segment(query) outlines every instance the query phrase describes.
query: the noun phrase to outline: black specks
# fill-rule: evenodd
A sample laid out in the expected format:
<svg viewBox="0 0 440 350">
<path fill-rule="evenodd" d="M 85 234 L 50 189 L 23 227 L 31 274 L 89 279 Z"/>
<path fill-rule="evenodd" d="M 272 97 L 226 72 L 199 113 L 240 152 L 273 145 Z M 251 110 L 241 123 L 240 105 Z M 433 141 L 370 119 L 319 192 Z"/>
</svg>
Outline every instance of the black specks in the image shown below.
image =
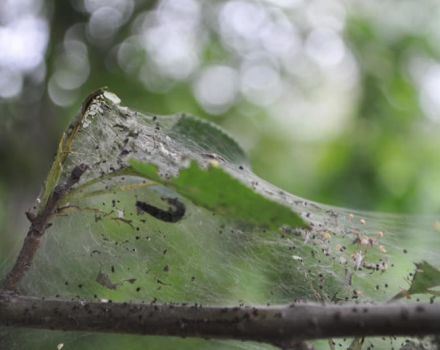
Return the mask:
<svg viewBox="0 0 440 350">
<path fill-rule="evenodd" d="M 400 313 L 400 315 L 403 321 L 404 320 L 408 320 L 409 318 L 409 314 L 408 310 L 404 309 L 402 309 Z"/>
<path fill-rule="evenodd" d="M 317 328 L 318 324 L 316 319 L 312 318 L 313 319 L 308 319 L 307 322 L 308 326 L 315 329 Z"/>
<path fill-rule="evenodd" d="M 130 130 L 128 134 L 129 137 L 137 138 L 139 133 L 138 132 L 134 130 Z"/>
<path fill-rule="evenodd" d="M 74 168 L 71 173 L 71 180 L 77 182 L 79 181 L 83 173 L 88 169 L 89 169 L 89 166 L 85 164 L 81 164 L 75 167 Z"/>
<path fill-rule="evenodd" d="M 101 271 L 100 271 L 97 276 L 96 278 L 96 282 L 100 284 L 102 286 L 109 289 L 113 290 L 117 289 L 118 285 L 119 284 L 112 283 L 109 276 Z"/>
<path fill-rule="evenodd" d="M 118 128 L 122 131 L 127 131 L 129 130 L 127 126 L 120 124 L 117 123 L 113 125 L 114 128 Z"/>
<path fill-rule="evenodd" d="M 420 312 L 420 313 L 425 311 L 424 307 L 420 305 L 419 304 L 416 308 L 416 312 Z"/>
</svg>

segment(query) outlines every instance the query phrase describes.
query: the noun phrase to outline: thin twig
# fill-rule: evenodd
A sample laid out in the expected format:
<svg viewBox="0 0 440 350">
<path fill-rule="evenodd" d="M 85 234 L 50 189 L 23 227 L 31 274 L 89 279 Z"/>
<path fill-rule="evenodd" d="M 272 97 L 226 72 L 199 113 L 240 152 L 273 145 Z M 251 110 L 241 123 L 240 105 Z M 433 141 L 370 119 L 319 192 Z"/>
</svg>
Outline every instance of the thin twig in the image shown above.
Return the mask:
<svg viewBox="0 0 440 350">
<path fill-rule="evenodd" d="M 92 179 L 82 184 L 77 186 L 64 196 L 63 202 L 69 201 L 71 196 L 75 196 L 75 198 L 85 198 L 102 193 L 108 193 L 108 191 L 100 191 L 88 192 L 83 196 L 79 196 L 78 193 L 84 192 L 88 188 L 94 185 L 119 176 L 128 175 L 138 175 L 129 168 L 122 168 L 106 174 Z M 137 187 L 151 186 L 157 183 L 151 182 L 152 183 L 147 183 L 127 185 L 112 188 L 112 191 L 126 191 L 131 190 L 129 186 Z"/>
<path fill-rule="evenodd" d="M 24 327 L 70 331 L 104 332 L 147 335 L 212 338 L 264 342 L 284 348 L 296 347 L 305 340 L 365 336 L 420 336 L 440 334 L 440 304 L 393 304 L 373 305 L 369 304 L 339 305 L 297 304 L 268 307 L 207 307 L 199 305 L 163 304 L 147 304 L 96 302 L 76 300 L 45 299 L 26 296 L 21 296 L 3 292 L 0 296 L 0 326 Z"/>
<path fill-rule="evenodd" d="M 88 166 L 81 164 L 73 169 L 66 183 L 57 185 L 48 200 L 43 210 L 36 216 L 30 213 L 26 213 L 27 216 L 31 223 L 29 230 L 25 238 L 20 252 L 13 267 L 0 286 L 5 290 L 9 290 L 16 291 L 18 283 L 19 283 L 29 269 L 32 263 L 32 261 L 40 245 L 40 241 L 47 229 L 51 225 L 49 221 L 57 209 L 59 203 L 62 199 L 80 179 L 82 175 L 86 170 Z"/>
</svg>

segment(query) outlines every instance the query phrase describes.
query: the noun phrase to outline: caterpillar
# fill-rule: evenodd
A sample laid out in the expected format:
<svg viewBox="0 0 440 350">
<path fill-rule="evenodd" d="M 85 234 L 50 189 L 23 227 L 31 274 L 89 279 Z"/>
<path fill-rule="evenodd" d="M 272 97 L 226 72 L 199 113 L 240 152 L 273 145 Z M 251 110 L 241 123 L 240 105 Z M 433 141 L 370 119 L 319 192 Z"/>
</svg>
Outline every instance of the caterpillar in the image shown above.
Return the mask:
<svg viewBox="0 0 440 350">
<path fill-rule="evenodd" d="M 175 223 L 181 220 L 185 214 L 186 210 L 184 203 L 183 203 L 176 198 L 170 198 L 162 197 L 162 199 L 169 203 L 173 208 L 169 208 L 168 210 L 164 210 L 151 205 L 145 202 L 140 201 L 136 201 L 136 206 L 138 210 L 145 212 L 149 214 L 157 219 L 162 221 L 171 223 Z"/>
</svg>

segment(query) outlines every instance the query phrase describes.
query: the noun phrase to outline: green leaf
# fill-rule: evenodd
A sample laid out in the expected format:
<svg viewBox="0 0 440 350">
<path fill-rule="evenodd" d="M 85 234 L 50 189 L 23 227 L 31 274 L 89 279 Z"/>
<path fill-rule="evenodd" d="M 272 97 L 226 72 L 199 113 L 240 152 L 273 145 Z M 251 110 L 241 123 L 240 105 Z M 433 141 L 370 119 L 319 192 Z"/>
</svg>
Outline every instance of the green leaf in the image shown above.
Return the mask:
<svg viewBox="0 0 440 350">
<path fill-rule="evenodd" d="M 288 225 L 292 227 L 302 227 L 306 226 L 303 220 L 289 208 L 278 203 L 272 201 L 255 192 L 252 188 L 248 187 L 218 166 L 211 166 L 203 170 L 196 162 L 192 162 L 188 168 L 181 170 L 178 176 L 170 178 L 165 178 L 160 176 L 156 166 L 149 164 L 145 164 L 135 160 L 129 162 L 134 170 L 140 175 L 168 186 L 172 186 L 179 193 L 186 198 L 190 199 L 194 204 L 198 205 L 222 215 L 234 218 L 246 223 L 261 225 L 276 229 L 283 225 Z"/>
<path fill-rule="evenodd" d="M 440 270 L 435 267 L 427 262 L 423 261 L 418 263 L 415 263 L 416 269 L 411 282 L 410 289 L 402 291 L 395 295 L 392 300 L 395 300 L 415 294 L 423 294 L 440 295 L 438 291 L 431 289 L 440 286 Z"/>
<path fill-rule="evenodd" d="M 415 263 L 416 269 L 412 280 L 411 285 L 408 291 L 409 294 L 422 294 L 427 293 L 431 294 L 436 291 L 429 290 L 435 287 L 440 286 L 440 270 L 425 261 L 419 263 Z"/>
<path fill-rule="evenodd" d="M 247 164 L 248 162 L 246 155 L 236 141 L 223 130 L 214 124 L 189 115 L 183 114 L 172 128 L 168 134 L 175 139 L 182 140 L 192 148 L 202 153 L 208 152 L 222 157 L 228 161 L 237 164 Z"/>
</svg>

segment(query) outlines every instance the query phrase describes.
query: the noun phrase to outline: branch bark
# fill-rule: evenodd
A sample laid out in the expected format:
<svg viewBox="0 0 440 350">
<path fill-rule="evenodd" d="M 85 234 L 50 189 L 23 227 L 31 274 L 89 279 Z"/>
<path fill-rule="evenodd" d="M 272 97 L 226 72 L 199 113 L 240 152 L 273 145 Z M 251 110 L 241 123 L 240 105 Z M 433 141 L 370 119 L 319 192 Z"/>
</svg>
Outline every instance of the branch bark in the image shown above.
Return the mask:
<svg viewBox="0 0 440 350">
<path fill-rule="evenodd" d="M 50 220 L 57 209 L 59 202 L 71 189 L 80 179 L 82 175 L 86 170 L 88 166 L 81 164 L 73 169 L 68 180 L 63 184 L 57 185 L 42 211 L 36 216 L 28 212 L 26 214 L 31 223 L 31 225 L 23 243 L 22 248 L 13 267 L 2 283 L 2 287 L 4 290 L 15 291 L 19 282 L 24 276 L 31 266 L 34 257 L 39 248 L 41 239 L 50 225 Z"/>
<path fill-rule="evenodd" d="M 394 304 L 374 305 L 370 304 L 338 305 L 296 304 L 268 307 L 207 307 L 199 305 L 110 303 L 75 300 L 45 299 L 2 292 L 0 296 L 0 326 L 23 327 L 70 331 L 105 332 L 129 334 L 213 338 L 263 342 L 285 348 L 291 348 L 306 340 L 345 337 L 370 336 L 422 336 L 440 334 L 440 304 Z"/>
</svg>

